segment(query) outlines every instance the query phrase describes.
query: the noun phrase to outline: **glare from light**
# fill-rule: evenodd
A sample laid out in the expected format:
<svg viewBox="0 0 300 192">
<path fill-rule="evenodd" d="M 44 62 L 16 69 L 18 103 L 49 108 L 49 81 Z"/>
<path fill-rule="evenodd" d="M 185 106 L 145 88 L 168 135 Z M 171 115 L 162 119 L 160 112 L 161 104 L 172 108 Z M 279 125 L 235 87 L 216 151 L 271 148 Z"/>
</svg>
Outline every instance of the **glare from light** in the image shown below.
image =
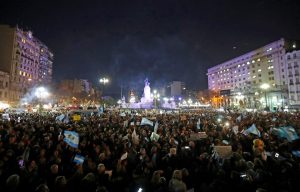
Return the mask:
<svg viewBox="0 0 300 192">
<path fill-rule="evenodd" d="M 260 87 L 260 88 L 265 90 L 271 87 L 270 86 L 270 85 L 266 83 L 263 83 Z"/>
</svg>

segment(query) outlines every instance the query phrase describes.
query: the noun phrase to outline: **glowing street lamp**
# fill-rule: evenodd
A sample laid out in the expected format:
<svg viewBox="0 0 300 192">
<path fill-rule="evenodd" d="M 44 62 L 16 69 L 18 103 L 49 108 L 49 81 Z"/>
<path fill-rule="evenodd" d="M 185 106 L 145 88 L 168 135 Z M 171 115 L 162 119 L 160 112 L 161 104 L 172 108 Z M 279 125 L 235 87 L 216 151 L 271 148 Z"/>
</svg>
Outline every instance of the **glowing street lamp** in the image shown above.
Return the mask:
<svg viewBox="0 0 300 192">
<path fill-rule="evenodd" d="M 108 83 L 109 83 L 109 79 L 104 77 L 105 78 L 102 78 L 99 80 L 100 84 L 103 84 L 102 93 L 103 95 L 105 85 Z"/>
<path fill-rule="evenodd" d="M 267 105 L 267 99 L 266 92 L 268 88 L 269 90 L 270 86 L 270 85 L 266 83 L 264 83 L 259 87 L 264 90 L 265 96 L 265 104 L 266 110 L 268 106 Z"/>
<path fill-rule="evenodd" d="M 108 78 L 102 78 L 98 81 L 100 81 L 100 83 L 105 85 L 106 84 L 110 81 L 109 80 Z"/>
</svg>

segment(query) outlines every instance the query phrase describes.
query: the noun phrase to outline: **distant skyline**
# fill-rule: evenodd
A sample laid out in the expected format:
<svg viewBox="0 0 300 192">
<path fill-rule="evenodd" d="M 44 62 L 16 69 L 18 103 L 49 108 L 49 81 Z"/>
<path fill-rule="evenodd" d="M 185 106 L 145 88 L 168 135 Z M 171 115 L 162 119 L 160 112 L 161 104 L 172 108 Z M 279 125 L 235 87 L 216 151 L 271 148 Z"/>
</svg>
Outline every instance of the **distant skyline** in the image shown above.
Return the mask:
<svg viewBox="0 0 300 192">
<path fill-rule="evenodd" d="M 281 38 L 300 39 L 300 3 L 296 0 L 277 0 L 229 1 L 212 0 L 208 1 L 192 0 L 170 0 L 156 1 L 152 0 L 88 1 L 52 1 L 12 0 L 0 2 L 0 24 L 18 25 L 22 28 L 31 30 L 35 36 L 45 43 L 54 52 L 54 80 L 58 81 L 63 79 L 78 78 L 87 79 L 95 85 L 100 77 L 108 77 L 112 82 L 104 89 L 110 93 L 118 93 L 122 84 L 125 90 L 131 89 L 142 90 L 145 78 L 148 77 L 152 88 L 160 86 L 174 80 L 185 82 L 188 89 L 207 89 L 207 78 L 206 74 L 208 68 L 257 48 Z"/>
</svg>

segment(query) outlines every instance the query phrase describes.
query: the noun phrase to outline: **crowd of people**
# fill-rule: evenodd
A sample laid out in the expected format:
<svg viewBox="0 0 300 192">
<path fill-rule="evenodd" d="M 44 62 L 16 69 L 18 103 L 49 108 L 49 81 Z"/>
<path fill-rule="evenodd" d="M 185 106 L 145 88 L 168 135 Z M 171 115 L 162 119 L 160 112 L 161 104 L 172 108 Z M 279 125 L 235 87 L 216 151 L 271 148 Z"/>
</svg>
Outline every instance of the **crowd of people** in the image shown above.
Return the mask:
<svg viewBox="0 0 300 192">
<path fill-rule="evenodd" d="M 150 191 L 168 191 L 173 192 L 194 191 L 297 191 L 300 174 L 300 144 L 299 139 L 290 140 L 275 133 L 274 128 L 289 126 L 294 128 L 299 136 L 300 130 L 300 113 L 276 112 L 277 113 L 218 112 L 211 110 L 171 112 L 150 111 L 145 110 L 137 111 L 115 111 L 111 110 L 100 114 L 81 114 L 80 119 L 73 120 L 70 114 L 62 119 L 56 119 L 61 114 L 47 113 L 42 114 L 34 113 L 11 114 L 0 122 L 0 191 L 84 191 L 88 192 L 123 191 L 145 192 Z M 79 140 L 78 147 L 70 146 L 65 139 L 65 131 L 73 131 L 79 134 Z M 222 152 L 215 150 L 217 146 L 227 146 L 226 150 L 230 149 L 228 156 L 223 156 Z M 254 134 L 244 131 L 255 124 L 260 134 Z M 154 124 L 141 124 L 142 118 L 146 118 Z M 82 163 L 75 160 L 76 154 L 84 158 Z"/>
</svg>

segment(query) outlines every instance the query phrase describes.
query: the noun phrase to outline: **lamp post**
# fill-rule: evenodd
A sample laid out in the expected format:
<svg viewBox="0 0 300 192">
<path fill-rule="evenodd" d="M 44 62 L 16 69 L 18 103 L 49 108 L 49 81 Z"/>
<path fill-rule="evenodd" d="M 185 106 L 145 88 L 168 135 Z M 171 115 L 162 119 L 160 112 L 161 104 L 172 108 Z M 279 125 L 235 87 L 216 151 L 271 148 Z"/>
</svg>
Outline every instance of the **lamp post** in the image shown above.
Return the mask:
<svg viewBox="0 0 300 192">
<path fill-rule="evenodd" d="M 101 83 L 99 84 L 103 84 L 101 95 L 100 99 L 101 97 L 101 100 L 104 92 L 104 88 L 107 83 L 109 83 L 109 79 L 104 77 L 105 78 L 100 78 L 99 82 Z M 105 107 L 104 103 L 103 106 L 104 107 Z"/>
<path fill-rule="evenodd" d="M 157 108 L 157 101 L 160 97 L 160 94 L 156 91 L 158 90 L 154 90 L 153 93 L 154 100 L 155 108 Z"/>
<path fill-rule="evenodd" d="M 259 87 L 264 90 L 265 98 L 265 106 L 266 110 L 268 106 L 267 103 L 267 96 L 266 93 L 268 88 L 269 90 L 270 86 L 270 85 L 266 83 L 263 84 Z"/>
</svg>

